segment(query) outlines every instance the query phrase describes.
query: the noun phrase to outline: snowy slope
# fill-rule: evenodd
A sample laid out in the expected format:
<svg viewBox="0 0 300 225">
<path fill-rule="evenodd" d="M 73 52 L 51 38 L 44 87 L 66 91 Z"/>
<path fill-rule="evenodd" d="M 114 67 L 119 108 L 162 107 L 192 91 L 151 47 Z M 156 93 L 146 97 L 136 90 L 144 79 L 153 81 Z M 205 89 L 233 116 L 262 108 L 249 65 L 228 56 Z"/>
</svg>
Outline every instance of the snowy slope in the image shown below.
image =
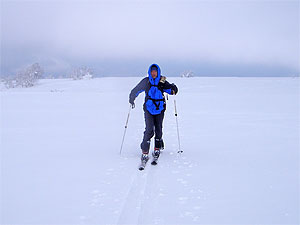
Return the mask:
<svg viewBox="0 0 300 225">
<path fill-rule="evenodd" d="M 179 94 L 175 97 L 177 102 L 180 137 L 183 155 L 177 154 L 178 147 L 176 125 L 173 100 L 175 96 L 169 96 L 164 123 L 164 139 L 166 147 L 157 166 L 147 165 L 145 171 L 137 171 L 140 155 L 139 146 L 143 135 L 144 125 L 142 106 L 144 93 L 136 99 L 136 108 L 131 111 L 122 157 L 119 153 L 125 123 L 128 111 L 128 94 L 141 78 L 101 78 L 77 81 L 69 80 L 43 80 L 35 87 L 24 89 L 1 90 L 1 224 L 195 224 L 299 224 L 299 78 L 173 78 L 167 78 L 179 86 Z"/>
</svg>

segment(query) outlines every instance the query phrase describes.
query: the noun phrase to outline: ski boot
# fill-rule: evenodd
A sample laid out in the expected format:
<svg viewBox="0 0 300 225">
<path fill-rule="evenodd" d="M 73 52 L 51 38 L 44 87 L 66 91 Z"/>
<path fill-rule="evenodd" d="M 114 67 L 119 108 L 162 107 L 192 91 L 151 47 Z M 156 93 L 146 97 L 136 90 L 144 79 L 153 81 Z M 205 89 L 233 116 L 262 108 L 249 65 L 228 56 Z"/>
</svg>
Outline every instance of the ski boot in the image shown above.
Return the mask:
<svg viewBox="0 0 300 225">
<path fill-rule="evenodd" d="M 143 153 L 141 157 L 141 163 L 139 169 L 140 170 L 144 170 L 145 167 L 147 162 L 149 159 L 149 158 L 148 154 Z"/>
<path fill-rule="evenodd" d="M 153 161 L 150 163 L 153 165 L 157 165 L 157 162 L 160 155 L 160 148 L 154 148 L 154 150 L 152 154 L 153 158 Z"/>
</svg>

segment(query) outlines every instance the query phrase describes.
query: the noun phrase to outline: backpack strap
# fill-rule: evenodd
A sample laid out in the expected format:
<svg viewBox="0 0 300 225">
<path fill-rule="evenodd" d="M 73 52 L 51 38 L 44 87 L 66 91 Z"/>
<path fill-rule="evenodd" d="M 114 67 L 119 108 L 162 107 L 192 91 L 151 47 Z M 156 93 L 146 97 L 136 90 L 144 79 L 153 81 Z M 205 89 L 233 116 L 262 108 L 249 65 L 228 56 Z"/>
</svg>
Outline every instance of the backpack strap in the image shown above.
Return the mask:
<svg viewBox="0 0 300 225">
<path fill-rule="evenodd" d="M 156 106 L 156 110 L 159 110 L 160 102 L 160 101 L 164 101 L 164 99 L 154 99 L 149 97 L 146 99 L 152 100 L 153 104 Z"/>
<path fill-rule="evenodd" d="M 150 80 L 149 82 L 150 88 L 149 89 L 153 86 L 158 88 L 162 93 L 163 95 L 163 89 L 162 85 L 157 84 L 159 85 L 155 85 L 151 84 Z"/>
</svg>

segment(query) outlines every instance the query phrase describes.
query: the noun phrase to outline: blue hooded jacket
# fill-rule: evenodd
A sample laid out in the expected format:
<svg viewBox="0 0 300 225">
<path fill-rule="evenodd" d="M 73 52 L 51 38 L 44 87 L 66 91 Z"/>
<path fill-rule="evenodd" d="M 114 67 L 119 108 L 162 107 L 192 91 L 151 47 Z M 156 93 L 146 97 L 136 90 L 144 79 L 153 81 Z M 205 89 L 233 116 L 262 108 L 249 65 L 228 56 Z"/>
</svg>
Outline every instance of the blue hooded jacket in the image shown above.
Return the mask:
<svg viewBox="0 0 300 225">
<path fill-rule="evenodd" d="M 165 109 L 166 109 L 165 99 L 163 93 L 164 92 L 169 93 L 167 94 L 172 94 L 172 90 L 174 90 L 176 95 L 178 89 L 177 88 L 175 84 L 171 84 L 163 79 L 161 79 L 161 72 L 160 67 L 156 64 L 151 64 L 148 70 L 148 77 L 146 77 L 140 81 L 138 85 L 134 88 L 132 90 L 129 96 L 129 102 L 133 103 L 135 99 L 141 92 L 145 91 L 145 97 L 144 110 L 146 109 L 150 114 L 155 115 L 159 114 Z M 157 69 L 157 76 L 154 80 L 151 75 L 151 67 L 156 65 Z"/>
</svg>

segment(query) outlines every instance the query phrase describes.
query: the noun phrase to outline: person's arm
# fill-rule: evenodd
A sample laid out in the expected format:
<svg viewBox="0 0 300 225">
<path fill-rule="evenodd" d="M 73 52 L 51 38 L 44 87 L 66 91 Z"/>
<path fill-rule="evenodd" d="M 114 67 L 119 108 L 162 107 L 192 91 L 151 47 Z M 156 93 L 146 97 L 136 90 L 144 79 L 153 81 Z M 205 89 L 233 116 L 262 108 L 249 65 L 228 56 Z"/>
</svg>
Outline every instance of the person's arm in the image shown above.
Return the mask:
<svg viewBox="0 0 300 225">
<path fill-rule="evenodd" d="M 163 91 L 171 95 L 176 95 L 178 91 L 178 90 L 177 86 L 173 83 L 171 84 L 167 81 L 164 82 L 164 87 Z"/>
<path fill-rule="evenodd" d="M 145 91 L 147 79 L 147 76 L 146 78 L 142 79 L 131 91 L 129 95 L 129 102 L 132 106 L 133 109 L 134 107 L 134 101 L 135 99 L 141 92 Z"/>
</svg>

